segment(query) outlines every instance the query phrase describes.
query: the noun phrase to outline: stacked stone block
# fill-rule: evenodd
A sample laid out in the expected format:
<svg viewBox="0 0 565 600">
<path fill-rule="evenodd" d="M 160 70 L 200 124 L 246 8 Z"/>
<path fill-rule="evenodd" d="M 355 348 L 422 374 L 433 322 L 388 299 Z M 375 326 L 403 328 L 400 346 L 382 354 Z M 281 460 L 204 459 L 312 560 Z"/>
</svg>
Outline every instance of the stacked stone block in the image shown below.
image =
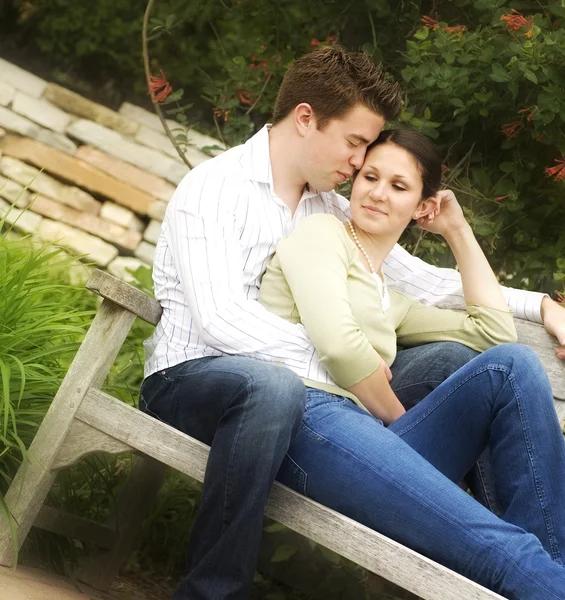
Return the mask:
<svg viewBox="0 0 565 600">
<path fill-rule="evenodd" d="M 46 81 L 0 58 L 0 222 L 4 220 L 4 226 L 71 250 L 86 261 L 108 269 L 113 274 L 128 280 L 137 267 L 151 265 L 168 201 L 188 169 L 164 131 L 156 114 L 125 102 L 117 113 L 58 85 Z M 185 156 L 193 167 L 221 151 L 220 141 L 191 130 L 185 132 L 191 144 Z M 178 123 L 168 121 L 171 130 L 178 130 Z M 203 147 L 214 150 L 201 151 Z"/>
</svg>

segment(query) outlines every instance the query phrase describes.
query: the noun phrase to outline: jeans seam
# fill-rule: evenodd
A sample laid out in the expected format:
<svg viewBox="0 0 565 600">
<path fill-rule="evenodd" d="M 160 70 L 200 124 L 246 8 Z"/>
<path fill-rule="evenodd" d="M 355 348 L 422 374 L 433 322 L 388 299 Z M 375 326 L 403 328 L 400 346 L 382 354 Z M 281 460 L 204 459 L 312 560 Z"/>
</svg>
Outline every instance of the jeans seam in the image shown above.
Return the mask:
<svg viewBox="0 0 565 600">
<path fill-rule="evenodd" d="M 475 463 L 477 471 L 479 482 L 486 504 L 490 511 L 497 515 L 495 508 L 497 508 L 496 496 L 492 492 L 490 487 L 486 483 L 487 479 L 485 476 L 481 460 L 479 460 Z"/>
<path fill-rule="evenodd" d="M 509 374 L 508 379 L 517 403 L 523 433 L 525 441 L 527 454 L 532 471 L 535 487 L 540 505 L 541 511 L 551 547 L 551 557 L 562 565 L 562 559 L 557 540 L 555 538 L 555 532 L 550 514 L 549 513 L 545 493 L 540 481 L 539 470 L 535 461 L 532 446 L 532 441 L 530 433 L 530 428 L 526 418 L 526 414 L 523 408 L 522 396 L 518 385 L 513 374 Z"/>
<path fill-rule="evenodd" d="M 307 496 L 307 482 L 308 476 L 305 470 L 291 457 L 289 453 L 287 453 L 286 456 L 290 461 L 302 475 L 303 477 L 302 485 L 300 487 L 302 488 L 300 492 L 301 493 L 305 496 Z"/>
<path fill-rule="evenodd" d="M 222 531 L 223 533 L 228 525 L 226 517 L 228 500 L 228 496 L 231 492 L 231 478 L 230 474 L 231 472 L 235 454 L 242 428 L 247 415 L 249 403 L 247 400 L 244 404 L 243 413 L 237 428 L 231 450 L 227 468 L 226 479 L 226 488 L 224 494 L 224 501 L 222 519 Z M 251 380 L 240 373 L 236 373 L 245 380 L 246 386 L 245 392 L 248 398 L 252 384 Z"/>
</svg>

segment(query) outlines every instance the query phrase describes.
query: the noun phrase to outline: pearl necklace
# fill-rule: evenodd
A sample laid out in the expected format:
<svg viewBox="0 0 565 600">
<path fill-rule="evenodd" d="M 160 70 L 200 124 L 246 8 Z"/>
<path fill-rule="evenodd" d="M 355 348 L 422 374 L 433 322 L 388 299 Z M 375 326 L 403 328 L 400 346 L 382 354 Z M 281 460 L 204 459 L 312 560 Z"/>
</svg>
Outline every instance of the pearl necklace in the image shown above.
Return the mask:
<svg viewBox="0 0 565 600">
<path fill-rule="evenodd" d="M 385 312 L 390 308 L 390 298 L 385 277 L 381 269 L 381 274 L 379 275 L 374 268 L 372 261 L 359 239 L 356 232 L 352 221 L 348 219 L 347 223 L 354 242 L 366 260 L 371 274 L 376 282 L 381 302 L 382 311 Z"/>
</svg>

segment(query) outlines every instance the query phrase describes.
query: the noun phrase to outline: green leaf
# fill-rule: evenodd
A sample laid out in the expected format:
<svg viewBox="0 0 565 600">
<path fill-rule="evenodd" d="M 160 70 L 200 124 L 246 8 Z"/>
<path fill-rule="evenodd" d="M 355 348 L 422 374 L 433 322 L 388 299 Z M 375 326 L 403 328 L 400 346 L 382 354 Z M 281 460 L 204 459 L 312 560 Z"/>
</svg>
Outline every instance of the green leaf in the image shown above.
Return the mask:
<svg viewBox="0 0 565 600">
<path fill-rule="evenodd" d="M 510 76 L 506 70 L 500 65 L 500 64 L 496 63 L 492 65 L 492 72 L 489 76 L 496 82 L 506 82 L 510 81 Z"/>
<path fill-rule="evenodd" d="M 275 522 L 263 528 L 263 530 L 267 533 L 276 533 L 284 531 L 287 531 L 287 527 L 279 523 Z"/>
<path fill-rule="evenodd" d="M 180 88 L 169 95 L 166 100 L 162 103 L 164 105 L 172 103 L 178 101 L 183 97 L 184 93 L 184 89 Z"/>
<path fill-rule="evenodd" d="M 431 111 L 429 107 L 426 107 L 424 111 L 424 116 L 426 120 L 430 121 L 432 116 L 431 113 Z"/>
<path fill-rule="evenodd" d="M 515 168 L 515 164 L 512 162 L 510 162 L 506 161 L 508 162 L 503 162 L 499 165 L 499 169 L 503 172 L 505 173 L 509 173 L 513 172 Z"/>
<path fill-rule="evenodd" d="M 287 544 L 283 544 L 277 548 L 271 558 L 271 562 L 275 563 L 284 562 L 288 560 L 297 552 L 298 548 L 294 546 Z"/>
<path fill-rule="evenodd" d="M 534 72 L 528 69 L 525 72 L 525 77 L 530 81 L 535 84 L 538 84 L 538 79 Z"/>
<path fill-rule="evenodd" d="M 318 546 L 320 552 L 325 559 L 332 564 L 336 565 L 343 561 L 342 557 L 338 554 L 332 551 L 322 545 Z"/>
<path fill-rule="evenodd" d="M 414 35 L 415 38 L 422 41 L 427 39 L 429 36 L 429 30 L 427 27 L 423 27 L 419 29 L 418 29 Z"/>
</svg>

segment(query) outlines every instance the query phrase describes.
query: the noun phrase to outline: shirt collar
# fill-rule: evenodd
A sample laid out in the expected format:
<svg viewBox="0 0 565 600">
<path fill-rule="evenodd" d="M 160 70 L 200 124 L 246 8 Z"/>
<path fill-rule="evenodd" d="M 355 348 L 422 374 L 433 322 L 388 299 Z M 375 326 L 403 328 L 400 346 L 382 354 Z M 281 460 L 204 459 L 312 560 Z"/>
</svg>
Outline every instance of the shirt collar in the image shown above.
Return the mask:
<svg viewBox="0 0 565 600">
<path fill-rule="evenodd" d="M 274 194 L 269 142 L 269 130 L 272 124 L 267 124 L 262 128 L 245 143 L 242 159 L 242 165 L 247 175 L 250 180 L 262 183 L 269 185 Z M 316 196 L 321 194 L 318 190 L 311 188 L 307 185 L 303 191 L 302 200 Z"/>
</svg>

